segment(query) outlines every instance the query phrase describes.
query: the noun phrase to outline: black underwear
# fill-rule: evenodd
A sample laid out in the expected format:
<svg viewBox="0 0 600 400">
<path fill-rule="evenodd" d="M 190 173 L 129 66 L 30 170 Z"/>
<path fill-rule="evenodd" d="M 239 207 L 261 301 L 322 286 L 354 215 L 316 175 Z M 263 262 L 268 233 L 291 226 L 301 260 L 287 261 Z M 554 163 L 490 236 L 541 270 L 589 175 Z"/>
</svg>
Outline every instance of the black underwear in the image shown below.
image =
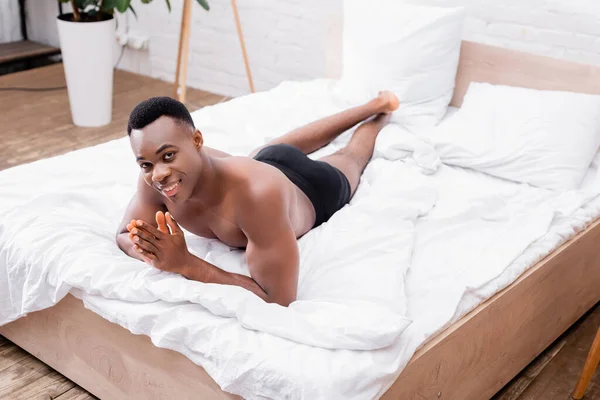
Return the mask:
<svg viewBox="0 0 600 400">
<path fill-rule="evenodd" d="M 305 193 L 312 203 L 316 213 L 316 220 L 313 228 L 329 220 L 331 216 L 349 202 L 351 194 L 350 184 L 346 176 L 338 169 L 325 162 L 312 160 L 296 147 L 286 144 L 278 144 L 265 147 L 258 152 L 254 159 L 276 167 L 293 183 Z"/>
</svg>

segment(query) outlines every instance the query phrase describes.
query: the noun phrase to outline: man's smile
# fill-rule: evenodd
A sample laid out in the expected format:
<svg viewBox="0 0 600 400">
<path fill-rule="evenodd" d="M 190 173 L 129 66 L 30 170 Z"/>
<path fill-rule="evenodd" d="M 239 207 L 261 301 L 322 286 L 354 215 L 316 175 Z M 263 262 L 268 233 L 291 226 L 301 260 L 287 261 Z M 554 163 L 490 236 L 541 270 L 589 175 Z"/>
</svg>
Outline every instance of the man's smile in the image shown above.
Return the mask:
<svg viewBox="0 0 600 400">
<path fill-rule="evenodd" d="M 165 185 L 156 185 L 156 186 L 165 196 L 170 197 L 174 197 L 177 193 L 179 190 L 181 179 L 180 179 L 175 182 Z"/>
</svg>

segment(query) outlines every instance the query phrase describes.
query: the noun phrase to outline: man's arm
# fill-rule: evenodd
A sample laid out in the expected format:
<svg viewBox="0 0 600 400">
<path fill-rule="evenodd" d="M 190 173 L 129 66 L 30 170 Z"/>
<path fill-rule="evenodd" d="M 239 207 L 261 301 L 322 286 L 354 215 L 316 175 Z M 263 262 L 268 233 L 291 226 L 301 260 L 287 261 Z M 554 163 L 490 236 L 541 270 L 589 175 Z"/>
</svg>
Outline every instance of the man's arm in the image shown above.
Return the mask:
<svg viewBox="0 0 600 400">
<path fill-rule="evenodd" d="M 268 180 L 256 190 L 242 203 L 238 219 L 240 227 L 248 239 L 246 251 L 246 257 L 251 276 L 267 294 L 269 302 L 273 302 L 286 306 L 296 300 L 297 292 L 299 264 L 299 253 L 297 241 L 289 216 L 289 192 L 285 192 L 280 186 L 274 185 Z"/>
<path fill-rule="evenodd" d="M 246 257 L 250 272 L 252 278 L 222 270 L 205 261 L 190 254 L 190 260 L 180 273 L 187 278 L 207 283 L 213 283 L 240 286 L 254 293 L 267 302 L 287 306 L 292 302 L 296 300 L 297 292 L 299 261 L 299 254 L 296 238 L 286 215 L 276 215 L 277 208 L 265 209 L 257 208 L 248 216 L 242 229 L 248 238 L 248 244 L 246 250 Z"/>
<path fill-rule="evenodd" d="M 289 219 L 289 207 L 286 197 L 286 193 L 278 187 L 270 184 L 265 184 L 240 202 L 241 207 L 238 213 L 238 224 L 247 237 L 246 258 L 252 278 L 224 271 L 203 260 L 193 256 L 188 266 L 181 273 L 188 278 L 208 283 L 214 283 L 241 286 L 251 291 L 268 302 L 276 303 L 285 306 L 296 300 L 297 292 L 299 261 L 299 253 L 296 237 Z"/>
<path fill-rule="evenodd" d="M 267 302 L 271 302 L 266 292 L 259 286 L 255 280 L 244 275 L 234 273 L 230 273 L 219 268 L 191 254 L 189 261 L 179 273 L 188 279 L 208 283 L 212 283 L 239 286 L 252 292 Z"/>
<path fill-rule="evenodd" d="M 169 213 L 157 212 L 156 217 L 158 228 L 142 220 L 133 221 L 132 231 L 136 229 L 133 235 L 133 250 L 141 260 L 163 271 L 177 273 L 189 279 L 207 283 L 214 283 L 240 286 L 254 293 L 266 301 L 270 301 L 264 290 L 251 278 L 243 275 L 226 272 L 199 258 L 190 253 L 187 247 L 183 231 Z"/>
</svg>

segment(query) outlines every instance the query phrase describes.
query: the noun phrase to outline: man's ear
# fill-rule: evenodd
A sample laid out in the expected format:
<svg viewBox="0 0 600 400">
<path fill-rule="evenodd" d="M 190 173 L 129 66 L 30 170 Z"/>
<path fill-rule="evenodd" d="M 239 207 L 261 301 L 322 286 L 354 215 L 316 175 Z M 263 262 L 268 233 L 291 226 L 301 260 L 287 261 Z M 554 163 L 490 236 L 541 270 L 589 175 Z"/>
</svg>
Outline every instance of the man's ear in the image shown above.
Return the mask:
<svg viewBox="0 0 600 400">
<path fill-rule="evenodd" d="M 192 135 L 192 139 L 198 151 L 202 148 L 204 142 L 203 140 L 203 136 L 200 130 L 196 129 L 194 133 Z"/>
</svg>

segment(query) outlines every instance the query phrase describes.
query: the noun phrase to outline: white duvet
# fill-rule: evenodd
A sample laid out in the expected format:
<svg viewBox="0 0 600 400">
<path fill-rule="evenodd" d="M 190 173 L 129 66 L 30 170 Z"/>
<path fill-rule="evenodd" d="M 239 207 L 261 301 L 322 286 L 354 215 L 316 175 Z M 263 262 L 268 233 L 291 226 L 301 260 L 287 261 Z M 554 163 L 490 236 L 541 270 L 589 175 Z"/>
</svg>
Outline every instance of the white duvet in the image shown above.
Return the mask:
<svg viewBox="0 0 600 400">
<path fill-rule="evenodd" d="M 298 300 L 288 308 L 267 304 L 242 288 L 198 283 L 152 268 L 121 253 L 114 243 L 115 229 L 135 188 L 137 169 L 126 138 L 0 172 L 0 326 L 33 311 L 52 306 L 70 291 L 82 299 L 88 308 L 134 332 L 149 335 L 155 345 L 179 351 L 206 370 L 224 390 L 249 398 L 356 399 L 377 398 L 392 383 L 417 348 L 436 332 L 518 277 L 523 271 L 597 214 L 599 187 L 594 163 L 581 190 L 561 193 L 508 182 L 475 172 L 441 165 L 431 146 L 391 124 L 379 136 L 374 159 L 368 166 L 354 199 L 328 222 L 299 240 L 301 260 Z M 256 146 L 303 123 L 336 112 L 347 106 L 338 99 L 334 81 L 320 81 L 283 84 L 274 90 L 240 98 L 193 113 L 198 127 L 204 132 L 207 145 L 237 154 L 246 154 Z M 227 270 L 247 274 L 243 253 L 215 241 L 187 235 L 190 251 Z M 349 139 L 349 132 L 312 156 L 322 156 L 342 146 Z"/>
</svg>

